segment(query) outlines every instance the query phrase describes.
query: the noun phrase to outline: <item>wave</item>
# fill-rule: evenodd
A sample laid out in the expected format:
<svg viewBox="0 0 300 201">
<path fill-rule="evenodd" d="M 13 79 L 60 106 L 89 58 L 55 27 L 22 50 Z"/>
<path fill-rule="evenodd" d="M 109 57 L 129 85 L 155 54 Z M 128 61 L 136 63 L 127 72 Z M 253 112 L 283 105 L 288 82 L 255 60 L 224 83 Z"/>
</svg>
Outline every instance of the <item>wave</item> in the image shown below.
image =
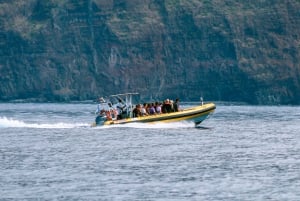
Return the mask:
<svg viewBox="0 0 300 201">
<path fill-rule="evenodd" d="M 50 124 L 38 123 L 26 123 L 23 121 L 13 119 L 5 117 L 0 117 L 0 128 L 70 128 L 85 127 L 89 127 L 90 125 L 91 124 L 83 123 L 64 123 L 62 122 Z"/>
<path fill-rule="evenodd" d="M 123 124 L 109 125 L 94 127 L 95 129 L 99 129 L 116 128 L 132 128 L 151 129 L 168 129 L 187 128 L 194 128 L 195 126 L 196 125 L 192 122 L 187 122 L 182 121 L 182 122 L 163 123 L 159 122 L 160 123 L 131 123 Z"/>
<path fill-rule="evenodd" d="M 62 128 L 60 129 L 67 128 L 74 128 L 87 127 L 91 127 L 91 123 L 66 123 L 62 122 L 54 123 L 29 123 L 22 121 L 10 118 L 4 117 L 0 117 L 0 128 L 40 128 L 47 129 Z M 153 129 L 167 129 L 186 128 L 190 128 L 195 126 L 194 123 L 190 122 L 175 122 L 171 123 L 136 123 L 120 124 L 105 126 L 94 127 L 94 129 L 99 129 L 118 128 L 132 128 Z"/>
</svg>

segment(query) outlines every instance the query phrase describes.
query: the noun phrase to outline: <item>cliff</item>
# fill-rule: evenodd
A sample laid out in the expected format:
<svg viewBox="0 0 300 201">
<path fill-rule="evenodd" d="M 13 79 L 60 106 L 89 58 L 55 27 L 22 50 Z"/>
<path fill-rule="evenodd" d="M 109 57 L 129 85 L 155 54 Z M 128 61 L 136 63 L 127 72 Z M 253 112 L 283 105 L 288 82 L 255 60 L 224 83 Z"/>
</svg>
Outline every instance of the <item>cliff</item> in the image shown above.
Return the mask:
<svg viewBox="0 0 300 201">
<path fill-rule="evenodd" d="M 219 0 L 107 0 L 18 0 L 10 1 L 0 0 L 0 100 L 5 101 L 16 99 L 32 99 L 42 101 L 61 101 L 94 99 L 100 96 L 125 92 L 139 92 L 142 99 L 159 99 L 180 97 L 184 101 L 196 101 L 202 95 L 205 100 L 224 101 L 241 101 L 253 104 L 300 104 L 300 68 L 299 64 L 300 48 L 300 0 L 253 1 Z"/>
</svg>

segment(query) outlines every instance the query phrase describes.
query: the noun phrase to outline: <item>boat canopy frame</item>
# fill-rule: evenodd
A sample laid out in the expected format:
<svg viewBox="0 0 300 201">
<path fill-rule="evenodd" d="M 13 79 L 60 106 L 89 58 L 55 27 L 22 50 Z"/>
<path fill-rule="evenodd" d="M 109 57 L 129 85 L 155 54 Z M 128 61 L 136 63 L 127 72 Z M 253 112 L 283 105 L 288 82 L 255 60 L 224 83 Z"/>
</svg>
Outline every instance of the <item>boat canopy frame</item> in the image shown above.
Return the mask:
<svg viewBox="0 0 300 201">
<path fill-rule="evenodd" d="M 114 98 L 118 100 L 121 100 L 122 103 L 125 104 L 126 108 L 126 117 L 128 118 L 132 118 L 133 116 L 132 110 L 133 110 L 132 100 L 132 96 L 135 95 L 139 95 L 139 93 L 133 92 L 131 93 L 127 93 L 111 95 L 110 94 L 109 98 Z"/>
</svg>

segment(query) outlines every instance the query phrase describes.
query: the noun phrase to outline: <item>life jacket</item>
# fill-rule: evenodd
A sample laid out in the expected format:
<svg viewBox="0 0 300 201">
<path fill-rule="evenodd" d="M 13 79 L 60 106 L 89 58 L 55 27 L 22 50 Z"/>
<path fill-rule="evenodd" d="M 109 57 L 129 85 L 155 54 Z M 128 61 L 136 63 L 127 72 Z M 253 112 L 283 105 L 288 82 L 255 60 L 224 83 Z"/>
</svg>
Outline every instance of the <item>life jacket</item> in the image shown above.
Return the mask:
<svg viewBox="0 0 300 201">
<path fill-rule="evenodd" d="M 110 112 L 112 120 L 113 119 L 117 118 L 118 113 L 116 109 L 111 109 Z"/>
<path fill-rule="evenodd" d="M 106 112 L 106 111 L 102 109 L 99 113 L 101 116 L 104 116 Z"/>
<path fill-rule="evenodd" d="M 107 120 L 112 120 L 111 114 L 110 111 L 105 111 L 106 116 Z"/>
</svg>

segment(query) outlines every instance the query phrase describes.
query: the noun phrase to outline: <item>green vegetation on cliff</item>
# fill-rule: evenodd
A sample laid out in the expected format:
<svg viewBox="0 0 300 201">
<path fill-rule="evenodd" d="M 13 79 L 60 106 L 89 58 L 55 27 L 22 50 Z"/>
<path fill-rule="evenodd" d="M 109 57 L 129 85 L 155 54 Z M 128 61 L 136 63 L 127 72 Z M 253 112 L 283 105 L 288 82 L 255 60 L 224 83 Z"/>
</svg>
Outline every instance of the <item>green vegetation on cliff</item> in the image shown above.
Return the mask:
<svg viewBox="0 0 300 201">
<path fill-rule="evenodd" d="M 0 0 L 0 100 L 27 99 L 58 101 L 93 99 L 100 95 L 125 92 L 141 92 L 141 98 L 163 99 L 179 97 L 183 100 L 198 100 L 201 95 L 207 100 L 224 101 L 241 101 L 256 104 L 300 104 L 300 68 L 299 64 L 300 52 L 300 2 L 296 0 L 252 1 L 230 0 L 226 1 L 216 0 L 209 1 L 205 0 L 86 0 L 18 0 L 10 1 Z"/>
</svg>

